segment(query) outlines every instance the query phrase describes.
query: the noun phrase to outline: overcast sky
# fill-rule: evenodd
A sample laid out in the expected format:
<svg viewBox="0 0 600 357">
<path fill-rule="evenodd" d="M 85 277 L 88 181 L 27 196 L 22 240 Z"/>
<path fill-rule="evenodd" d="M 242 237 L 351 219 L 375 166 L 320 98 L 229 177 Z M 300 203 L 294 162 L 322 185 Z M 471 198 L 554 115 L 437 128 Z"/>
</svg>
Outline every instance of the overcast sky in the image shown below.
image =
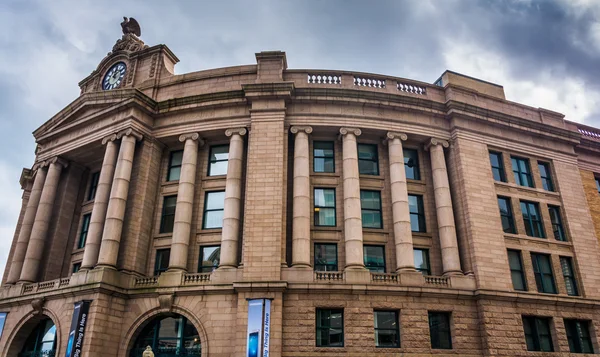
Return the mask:
<svg viewBox="0 0 600 357">
<path fill-rule="evenodd" d="M 509 100 L 562 112 L 570 120 L 600 127 L 600 0 L 509 0 L 505 1 L 465 0 L 384 0 L 354 1 L 315 0 L 179 1 L 40 1 L 2 0 L 0 6 L 0 193 L 0 273 L 4 269 L 21 204 L 21 191 L 18 180 L 23 167 L 32 167 L 35 145 L 31 132 L 80 95 L 77 83 L 91 73 L 121 35 L 120 23 L 123 16 L 135 17 L 141 24 L 143 39 L 147 45 L 166 44 L 182 60 L 175 68 L 178 74 L 210 68 L 256 63 L 254 53 L 266 50 L 286 51 L 289 68 L 340 69 L 383 74 L 420 80 L 431 83 L 446 69 L 455 71 L 503 85 Z"/>
</svg>

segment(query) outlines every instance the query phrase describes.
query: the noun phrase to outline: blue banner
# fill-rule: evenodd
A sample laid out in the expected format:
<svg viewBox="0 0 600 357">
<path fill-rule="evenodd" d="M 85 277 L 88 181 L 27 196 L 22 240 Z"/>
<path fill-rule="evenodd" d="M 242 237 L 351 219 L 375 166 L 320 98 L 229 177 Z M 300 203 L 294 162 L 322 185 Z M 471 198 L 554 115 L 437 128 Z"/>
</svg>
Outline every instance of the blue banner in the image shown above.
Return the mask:
<svg viewBox="0 0 600 357">
<path fill-rule="evenodd" d="M 252 299 L 248 301 L 248 318 L 247 341 L 247 350 L 246 357 L 269 357 L 270 330 L 271 314 L 270 315 L 271 301 L 268 299 Z"/>
<path fill-rule="evenodd" d="M 271 318 L 270 314 L 271 302 L 269 299 L 265 300 L 264 309 L 264 315 L 263 328 L 264 332 L 263 345 L 263 356 L 261 357 L 268 357 L 269 355 L 270 330 L 270 324 Z"/>
<path fill-rule="evenodd" d="M 2 336 L 4 327 L 7 315 L 7 313 L 5 312 L 0 312 L 0 339 Z"/>
<path fill-rule="evenodd" d="M 84 300 L 85 301 L 75 302 L 70 331 L 68 338 L 66 353 L 66 357 L 80 357 L 82 354 L 82 349 L 85 332 L 85 328 L 87 324 L 90 301 Z"/>
</svg>

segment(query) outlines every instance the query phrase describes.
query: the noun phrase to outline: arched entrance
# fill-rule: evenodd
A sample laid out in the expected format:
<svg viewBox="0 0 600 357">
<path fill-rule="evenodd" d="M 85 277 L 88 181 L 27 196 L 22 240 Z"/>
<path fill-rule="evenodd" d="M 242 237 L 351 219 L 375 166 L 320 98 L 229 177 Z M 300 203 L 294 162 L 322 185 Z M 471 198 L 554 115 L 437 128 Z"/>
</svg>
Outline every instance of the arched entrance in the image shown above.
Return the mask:
<svg viewBox="0 0 600 357">
<path fill-rule="evenodd" d="M 143 352 L 147 346 L 150 346 L 156 357 L 195 356 L 201 356 L 201 343 L 199 333 L 192 323 L 185 317 L 181 315 L 172 313 L 173 314 L 161 314 L 153 318 L 143 327 L 134 342 L 128 356 L 131 357 L 142 357 Z"/>
<path fill-rule="evenodd" d="M 54 357 L 56 353 L 57 337 L 55 324 L 50 318 L 44 317 L 35 327 L 26 340 L 18 356 L 19 357 Z"/>
</svg>

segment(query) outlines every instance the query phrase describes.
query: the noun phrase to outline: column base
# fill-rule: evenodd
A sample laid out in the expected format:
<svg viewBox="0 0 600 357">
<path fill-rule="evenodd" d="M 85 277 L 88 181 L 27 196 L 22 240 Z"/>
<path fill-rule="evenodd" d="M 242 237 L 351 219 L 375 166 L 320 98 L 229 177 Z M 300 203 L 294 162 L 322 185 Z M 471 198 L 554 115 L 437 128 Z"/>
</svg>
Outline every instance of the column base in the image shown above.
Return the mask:
<svg viewBox="0 0 600 357">
<path fill-rule="evenodd" d="M 295 265 L 295 266 L 283 268 L 281 270 L 281 279 L 284 281 L 309 283 L 314 281 L 314 273 L 313 268 L 308 265 Z"/>
<path fill-rule="evenodd" d="M 354 266 L 344 268 L 345 280 L 347 283 L 356 284 L 369 284 L 371 281 L 371 272 L 367 269 L 363 267 Z"/>
<path fill-rule="evenodd" d="M 220 267 L 212 273 L 211 278 L 211 282 L 218 283 L 231 283 L 241 281 L 241 276 L 242 270 L 234 267 Z"/>
<path fill-rule="evenodd" d="M 119 272 L 115 267 L 109 266 L 96 266 L 94 269 L 75 274 L 85 274 L 85 284 L 98 283 L 103 283 L 115 286 L 122 287 L 129 287 L 129 281 L 130 275 Z"/>
</svg>

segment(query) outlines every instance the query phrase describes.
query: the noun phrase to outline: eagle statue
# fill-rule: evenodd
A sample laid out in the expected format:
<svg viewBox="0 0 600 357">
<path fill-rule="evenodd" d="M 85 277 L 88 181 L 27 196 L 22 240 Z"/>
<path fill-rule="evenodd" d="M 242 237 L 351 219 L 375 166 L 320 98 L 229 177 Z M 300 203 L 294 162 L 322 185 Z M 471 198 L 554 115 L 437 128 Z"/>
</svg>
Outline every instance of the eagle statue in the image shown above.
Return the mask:
<svg viewBox="0 0 600 357">
<path fill-rule="evenodd" d="M 141 29 L 139 23 L 133 18 L 123 17 L 124 21 L 122 22 L 121 23 L 122 30 L 124 35 L 131 34 L 133 34 L 137 36 L 137 37 L 141 36 Z"/>
</svg>

